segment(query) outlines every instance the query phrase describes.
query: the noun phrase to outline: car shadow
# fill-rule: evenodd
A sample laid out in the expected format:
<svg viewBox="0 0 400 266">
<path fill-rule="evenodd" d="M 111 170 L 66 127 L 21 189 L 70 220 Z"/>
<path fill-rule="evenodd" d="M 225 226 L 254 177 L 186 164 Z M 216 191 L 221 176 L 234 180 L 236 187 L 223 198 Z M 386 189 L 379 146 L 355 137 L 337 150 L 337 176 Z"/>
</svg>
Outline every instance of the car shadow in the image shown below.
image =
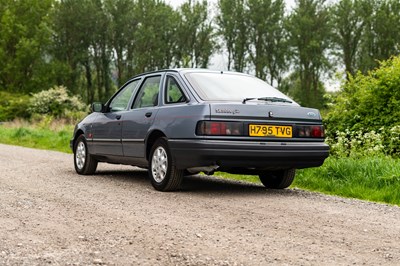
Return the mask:
<svg viewBox="0 0 400 266">
<path fill-rule="evenodd" d="M 273 195 L 282 194 L 284 195 L 297 193 L 291 189 L 279 190 L 267 189 L 261 184 L 233 180 L 215 176 L 193 175 L 191 176 L 185 176 L 182 182 L 180 189 L 174 193 L 216 194 L 220 195 L 223 194 L 253 194 Z M 103 178 L 110 179 L 121 182 L 125 182 L 150 188 L 152 189 L 148 174 L 146 169 L 120 170 L 113 170 L 100 170 L 96 172 L 95 176 L 102 176 Z"/>
</svg>

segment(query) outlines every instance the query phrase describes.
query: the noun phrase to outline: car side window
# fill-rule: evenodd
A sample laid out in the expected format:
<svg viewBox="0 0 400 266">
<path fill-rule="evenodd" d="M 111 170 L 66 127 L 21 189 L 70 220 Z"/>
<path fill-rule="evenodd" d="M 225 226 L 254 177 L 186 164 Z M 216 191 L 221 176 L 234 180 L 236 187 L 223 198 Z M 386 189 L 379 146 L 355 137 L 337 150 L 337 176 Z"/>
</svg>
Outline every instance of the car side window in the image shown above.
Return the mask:
<svg viewBox="0 0 400 266">
<path fill-rule="evenodd" d="M 186 100 L 186 98 L 174 77 L 168 76 L 165 90 L 165 103 L 168 104 L 178 103 L 185 102 Z"/>
<path fill-rule="evenodd" d="M 126 85 L 124 89 L 123 89 L 114 97 L 109 106 L 110 111 L 113 112 L 122 111 L 127 109 L 130 99 L 135 89 L 139 82 L 139 80 L 136 80 Z"/>
<path fill-rule="evenodd" d="M 133 109 L 138 108 L 149 107 L 153 107 L 158 105 L 159 86 L 160 86 L 161 76 L 154 76 L 146 79 L 140 89 L 137 95 L 133 104 Z"/>
</svg>

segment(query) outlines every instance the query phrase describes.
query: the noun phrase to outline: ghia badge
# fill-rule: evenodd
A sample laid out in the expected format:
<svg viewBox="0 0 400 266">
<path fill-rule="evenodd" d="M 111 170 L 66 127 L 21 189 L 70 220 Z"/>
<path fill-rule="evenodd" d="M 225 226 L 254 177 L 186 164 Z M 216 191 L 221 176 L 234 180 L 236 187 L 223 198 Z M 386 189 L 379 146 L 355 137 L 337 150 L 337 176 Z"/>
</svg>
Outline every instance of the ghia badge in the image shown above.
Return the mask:
<svg viewBox="0 0 400 266">
<path fill-rule="evenodd" d="M 215 109 L 216 114 L 217 113 L 232 114 L 234 114 L 232 115 L 236 114 L 240 113 L 240 111 L 236 109 L 233 110 L 229 109 L 217 109 L 219 108 Z"/>
</svg>

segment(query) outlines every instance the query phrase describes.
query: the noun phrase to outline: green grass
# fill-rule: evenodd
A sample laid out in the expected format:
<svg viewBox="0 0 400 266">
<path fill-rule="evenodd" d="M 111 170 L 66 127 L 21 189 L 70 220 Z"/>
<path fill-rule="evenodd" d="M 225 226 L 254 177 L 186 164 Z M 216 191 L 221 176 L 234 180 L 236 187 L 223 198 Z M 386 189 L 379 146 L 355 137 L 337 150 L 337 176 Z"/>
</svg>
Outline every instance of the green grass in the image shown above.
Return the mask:
<svg viewBox="0 0 400 266">
<path fill-rule="evenodd" d="M 341 158 L 329 157 L 321 167 L 298 170 L 295 180 L 292 186 L 307 190 L 320 192 L 328 194 L 379 202 L 400 205 L 400 160 L 382 156 L 383 157 Z M 72 136 L 73 127 L 69 125 L 56 125 L 58 124 L 34 126 L 26 124 L 22 125 L 6 125 L 0 125 L 0 142 L 2 143 L 42 149 L 52 150 L 71 153 L 69 146 L 69 141 Z M 215 175 L 231 179 L 260 183 L 257 176 L 241 175 L 233 175 L 219 172 Z"/>
<path fill-rule="evenodd" d="M 0 125 L 0 142 L 6 144 L 17 145 L 26 147 L 50 150 L 65 152 L 70 153 L 72 152 L 69 146 L 69 142 L 72 136 L 73 130 L 73 126 L 60 126 L 60 128 L 46 128 L 30 126 L 16 126 Z"/>
<path fill-rule="evenodd" d="M 400 205 L 400 160 L 382 156 L 383 157 L 340 158 L 329 157 L 321 167 L 297 170 L 295 180 L 291 187 L 296 187 L 307 190 L 321 192 L 327 194 L 378 202 Z M 257 176 L 243 175 L 234 175 L 218 172 L 216 175 L 226 178 L 251 182 L 256 183 L 261 183 Z"/>
<path fill-rule="evenodd" d="M 293 186 L 313 191 L 322 192 L 328 194 L 346 197 L 393 204 L 400 205 L 400 160 L 389 157 L 382 156 L 382 157 L 344 158 L 336 158 L 332 157 L 327 159 L 322 167 L 316 168 L 303 169 L 298 171 Z"/>
</svg>

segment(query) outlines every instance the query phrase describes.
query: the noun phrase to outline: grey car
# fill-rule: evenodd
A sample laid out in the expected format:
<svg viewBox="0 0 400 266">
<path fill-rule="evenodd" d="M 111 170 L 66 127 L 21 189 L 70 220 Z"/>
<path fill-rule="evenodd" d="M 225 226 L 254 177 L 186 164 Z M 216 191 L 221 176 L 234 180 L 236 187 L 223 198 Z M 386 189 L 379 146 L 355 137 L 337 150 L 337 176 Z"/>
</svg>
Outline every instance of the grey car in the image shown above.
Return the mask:
<svg viewBox="0 0 400 266">
<path fill-rule="evenodd" d="M 329 146 L 324 143 L 324 130 L 320 113 L 317 109 L 301 107 L 294 101 L 262 80 L 247 74 L 199 69 L 170 69 L 142 74 L 132 78 L 116 92 L 106 104 L 96 103 L 92 105 L 93 112 L 76 125 L 70 145 L 74 153 L 74 162 L 76 173 L 85 175 L 94 174 L 99 162 L 123 164 L 147 168 L 152 185 L 156 190 L 170 191 L 179 189 L 183 176 L 200 173 L 213 174 L 215 170 L 237 174 L 245 174 L 258 175 L 265 187 L 276 189 L 288 188 L 293 181 L 296 169 L 321 166 L 329 154 Z"/>
</svg>

